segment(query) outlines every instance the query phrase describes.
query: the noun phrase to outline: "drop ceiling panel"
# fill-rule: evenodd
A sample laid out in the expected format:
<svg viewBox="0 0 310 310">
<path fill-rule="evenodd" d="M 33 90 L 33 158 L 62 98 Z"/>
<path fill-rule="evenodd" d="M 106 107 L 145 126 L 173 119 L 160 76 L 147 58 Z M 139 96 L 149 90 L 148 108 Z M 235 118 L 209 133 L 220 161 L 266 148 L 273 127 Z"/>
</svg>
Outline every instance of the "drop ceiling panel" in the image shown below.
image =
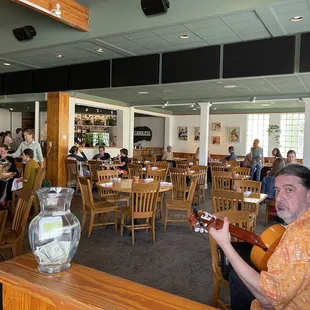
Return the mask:
<svg viewBox="0 0 310 310">
<path fill-rule="evenodd" d="M 277 15 L 291 12 L 301 10 L 299 11 L 304 11 L 309 10 L 309 8 L 306 1 L 302 0 L 304 1 L 291 1 L 282 5 L 280 1 L 280 3 L 272 5 L 271 6 L 273 10 Z"/>
<path fill-rule="evenodd" d="M 152 38 L 137 39 L 135 42 L 146 48 L 167 47 L 171 46 L 171 43 L 167 41 L 160 37 L 154 37 Z"/>
<path fill-rule="evenodd" d="M 293 11 L 290 13 L 286 13 L 279 15 L 277 15 L 278 20 L 281 25 L 285 30 L 287 34 L 292 34 L 309 31 L 309 27 L 310 11 L 308 10 L 306 11 Z M 304 19 L 298 22 L 294 22 L 290 21 L 290 18 L 294 16 L 302 16 L 305 18 Z"/>
<path fill-rule="evenodd" d="M 253 21 L 258 18 L 255 12 L 253 11 L 249 11 L 247 12 L 243 12 L 229 15 L 223 16 L 220 18 L 223 20 L 228 24 L 237 23 L 245 21 Z"/>
<path fill-rule="evenodd" d="M 306 92 L 307 91 L 300 82 L 298 78 L 295 76 L 285 76 L 281 77 L 274 77 L 266 78 L 267 82 L 268 81 L 284 94 L 298 94 L 298 93 L 302 94 Z"/>
<path fill-rule="evenodd" d="M 185 32 L 189 30 L 183 25 L 176 25 L 174 26 L 169 26 L 161 28 L 158 28 L 152 29 L 152 32 L 156 34 L 161 36 L 169 34 L 179 33 L 180 32 Z"/>
<path fill-rule="evenodd" d="M 210 45 L 204 41 L 200 41 L 200 42 L 187 43 L 179 45 L 177 45 L 179 48 L 184 49 L 189 49 L 202 47 Z"/>
<path fill-rule="evenodd" d="M 256 40 L 258 39 L 271 38 L 271 37 L 270 33 L 266 30 L 267 31 L 263 31 L 258 33 L 242 34 L 239 34 L 239 37 L 244 41 Z"/>
<path fill-rule="evenodd" d="M 129 33 L 125 35 L 125 37 L 131 40 L 133 40 L 145 38 L 157 36 L 156 35 L 154 32 L 150 31 L 138 31 L 140 32 Z"/>
<path fill-rule="evenodd" d="M 224 38 L 228 37 L 235 36 L 235 34 L 229 27 L 225 25 L 226 26 L 221 26 L 208 28 L 198 29 L 194 31 L 197 35 L 198 35 L 203 39 L 208 41 L 210 39 Z"/>
<path fill-rule="evenodd" d="M 226 25 L 225 24 L 220 18 L 210 18 L 208 19 L 197 21 L 186 23 L 185 25 L 188 29 L 193 30 L 199 29 L 213 27 Z"/>
<path fill-rule="evenodd" d="M 241 42 L 242 40 L 236 35 L 235 35 L 228 37 L 224 38 L 208 39 L 207 42 L 211 45 L 215 45 L 226 44 L 230 43 Z"/>
<path fill-rule="evenodd" d="M 266 27 L 264 25 L 260 20 L 256 19 L 257 20 L 253 20 L 230 24 L 231 29 L 236 33 L 239 35 L 244 35 L 254 33 L 262 32 L 266 31 Z"/>
<path fill-rule="evenodd" d="M 192 43 L 197 42 L 204 43 L 204 42 L 201 38 L 194 34 L 190 34 L 189 38 L 187 39 L 183 39 L 179 37 L 183 34 L 185 33 L 180 32 L 179 33 L 173 34 L 163 35 L 163 38 L 167 40 L 173 44 L 179 45 Z M 188 32 L 189 31 L 185 32 L 188 33 Z"/>
</svg>

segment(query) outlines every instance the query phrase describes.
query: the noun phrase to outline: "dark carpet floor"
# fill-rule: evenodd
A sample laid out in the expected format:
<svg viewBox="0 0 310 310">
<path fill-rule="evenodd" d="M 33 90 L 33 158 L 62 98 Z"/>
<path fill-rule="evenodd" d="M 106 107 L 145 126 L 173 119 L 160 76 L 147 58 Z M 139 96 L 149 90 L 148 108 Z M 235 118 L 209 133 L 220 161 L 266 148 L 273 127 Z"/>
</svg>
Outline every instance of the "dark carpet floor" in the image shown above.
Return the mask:
<svg viewBox="0 0 310 310">
<path fill-rule="evenodd" d="M 87 238 L 86 233 L 88 222 L 86 228 L 81 238 L 77 253 L 73 261 L 110 274 L 124 278 L 205 304 L 210 304 L 212 293 L 212 279 L 211 260 L 208 233 L 201 234 L 190 231 L 186 223 L 168 223 L 167 233 L 163 233 L 163 221 L 158 219 L 159 230 L 156 230 L 156 243 L 152 244 L 151 232 L 135 231 L 135 245 L 131 246 L 131 238 L 126 230 L 123 237 L 114 233 L 114 227 L 95 227 L 90 238 Z M 72 199 L 71 210 L 81 221 L 82 209 L 81 196 L 77 194 Z M 259 213 L 257 224 L 257 232 L 261 233 L 265 229 L 264 218 L 265 211 L 263 207 Z M 207 190 L 207 202 L 200 205 L 201 209 L 211 211 L 210 191 Z M 229 293 L 224 291 L 220 294 L 225 301 L 229 301 Z M 28 240 L 26 235 L 25 240 L 25 253 L 30 251 Z"/>
</svg>

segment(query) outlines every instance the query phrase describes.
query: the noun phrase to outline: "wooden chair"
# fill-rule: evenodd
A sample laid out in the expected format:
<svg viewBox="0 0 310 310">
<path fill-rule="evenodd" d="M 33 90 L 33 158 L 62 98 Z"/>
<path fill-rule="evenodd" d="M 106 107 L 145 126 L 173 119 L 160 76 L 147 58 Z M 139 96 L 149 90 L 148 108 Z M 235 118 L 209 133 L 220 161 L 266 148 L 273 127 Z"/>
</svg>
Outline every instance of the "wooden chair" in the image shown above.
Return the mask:
<svg viewBox="0 0 310 310">
<path fill-rule="evenodd" d="M 21 162 L 15 162 L 16 167 L 18 172 L 19 177 L 22 177 L 23 175 L 23 168 L 24 164 Z"/>
<path fill-rule="evenodd" d="M 147 233 L 150 228 L 152 231 L 152 240 L 155 244 L 155 224 L 156 208 L 159 190 L 160 184 L 159 182 L 151 182 L 149 183 L 133 183 L 132 188 L 131 197 L 132 197 L 130 210 L 123 208 L 121 218 L 121 236 L 123 236 L 124 228 L 130 230 L 132 235 L 132 244 L 133 246 L 135 241 L 134 236 L 135 230 L 143 230 L 145 229 Z M 145 223 L 141 224 L 135 224 L 135 219 L 145 219 Z M 125 216 L 130 217 L 130 224 L 125 224 Z M 149 219 L 152 219 L 150 224 Z"/>
<path fill-rule="evenodd" d="M 166 171 L 162 170 L 161 171 L 155 170 L 148 170 L 147 173 L 147 178 L 153 178 L 155 182 L 156 181 L 161 182 L 165 182 L 166 180 Z M 160 207 L 156 209 L 156 212 L 160 211 L 160 218 L 162 218 L 163 206 L 163 202 L 165 194 L 165 192 L 162 192 L 158 194 L 158 204 L 156 204 Z"/>
<path fill-rule="evenodd" d="M 96 183 L 98 180 L 97 171 L 103 170 L 103 167 L 101 161 L 91 160 L 88 161 L 90 175 L 89 175 L 91 182 Z"/>
<path fill-rule="evenodd" d="M 187 177 L 184 169 L 176 168 L 171 168 L 169 169 L 170 181 L 171 181 L 173 185 L 172 194 L 172 199 L 176 198 L 179 199 L 184 200 L 186 199 L 186 195 L 189 191 L 189 189 L 187 185 Z"/>
<path fill-rule="evenodd" d="M 130 195 L 123 196 L 123 197 L 118 193 L 110 190 L 106 190 L 102 187 L 97 187 L 98 189 L 98 193 L 100 198 L 113 204 L 116 204 L 121 202 L 125 202 L 125 207 L 129 206 Z M 100 170 L 102 171 L 97 171 L 97 176 L 98 182 L 105 182 L 111 179 L 112 178 L 118 178 L 118 171 L 116 170 Z"/>
<path fill-rule="evenodd" d="M 6 210 L 2 210 L 4 211 L 0 211 L 0 242 L 1 242 L 5 226 L 8 213 L 8 211 Z"/>
<path fill-rule="evenodd" d="M 249 180 L 243 180 L 235 179 L 234 182 L 234 186 L 240 188 L 242 192 L 249 191 L 253 193 L 255 193 L 259 194 L 261 191 L 261 187 L 262 183 L 257 181 Z"/>
<path fill-rule="evenodd" d="M 266 203 L 266 208 L 265 221 L 265 225 L 267 225 L 270 216 L 277 216 L 277 212 L 272 210 L 275 208 L 275 199 L 268 199 Z"/>
<path fill-rule="evenodd" d="M 222 163 L 210 163 L 211 177 L 212 175 L 212 173 L 216 171 L 225 171 L 225 169 L 226 169 L 224 164 Z"/>
<path fill-rule="evenodd" d="M 130 180 L 131 178 L 132 180 L 133 176 L 138 176 L 142 179 L 143 178 L 143 174 L 142 167 L 140 164 L 128 164 L 128 176 Z"/>
<path fill-rule="evenodd" d="M 231 190 L 232 186 L 232 172 L 220 171 L 215 171 L 211 173 L 212 177 L 212 189 L 225 190 Z"/>
<path fill-rule="evenodd" d="M 188 219 L 192 211 L 192 209 L 191 211 L 197 181 L 197 177 L 192 177 L 189 188 L 189 191 L 187 197 L 182 200 L 180 200 L 170 199 L 166 201 L 165 215 L 164 224 L 164 232 L 166 232 L 167 228 L 167 223 L 170 222 L 187 222 L 189 226 L 190 229 L 192 229 L 191 225 Z M 169 219 L 168 217 L 169 215 L 169 211 L 185 211 L 186 215 L 186 219 L 174 219 L 174 212 L 173 213 L 173 219 Z"/>
<path fill-rule="evenodd" d="M 176 161 L 176 168 L 182 169 L 186 169 L 189 168 L 189 165 L 187 161 Z"/>
<path fill-rule="evenodd" d="M 242 209 L 244 202 L 244 195 L 243 193 L 227 190 L 220 190 L 212 189 L 211 191 L 212 203 L 212 212 L 214 213 L 227 210 L 238 210 L 239 206 Z"/>
<path fill-rule="evenodd" d="M 80 175 L 80 169 L 79 171 L 78 161 L 74 158 L 68 158 L 66 159 L 67 173 L 68 180 L 67 185 L 68 187 L 72 187 L 76 186 L 76 192 L 78 192 L 79 188 L 79 184 L 78 179 Z"/>
<path fill-rule="evenodd" d="M 214 240 L 209 233 L 212 266 L 213 278 L 213 293 L 212 297 L 211 306 L 227 310 L 230 309 L 230 305 L 224 303 L 220 298 L 220 290 L 222 287 L 227 290 L 229 290 L 229 282 L 226 280 L 224 278 L 221 271 L 221 267 L 220 267 L 222 263 L 220 254 L 218 246 L 215 240 Z M 248 213 L 244 211 L 229 210 L 231 211 L 227 211 L 219 212 L 215 214 L 218 218 L 222 219 L 225 217 L 227 217 L 230 223 L 243 228 L 249 230 L 250 224 L 248 218 Z"/>
<path fill-rule="evenodd" d="M 40 189 L 42 185 L 42 183 L 46 173 L 46 168 L 39 167 L 37 172 L 35 181 L 32 189 L 31 192 L 34 197 L 33 202 L 35 214 L 39 213 L 39 203 L 38 198 L 36 194 L 36 191 Z M 17 191 L 14 191 L 12 194 L 12 214 L 14 214 L 16 206 L 16 200 L 19 196 L 20 194 L 24 192 L 24 191 L 25 190 L 21 189 Z"/>
<path fill-rule="evenodd" d="M 227 163 L 229 166 L 230 164 L 232 169 L 236 167 L 240 167 L 240 162 L 236 160 L 229 160 L 224 163 Z"/>
<path fill-rule="evenodd" d="M 206 200 L 206 187 L 205 189 L 207 175 L 207 171 L 208 167 L 203 165 L 193 165 L 191 168 L 191 170 L 193 170 L 198 173 L 199 173 L 199 175 L 197 179 L 196 191 L 197 193 L 197 200 L 198 206 L 200 203 L 200 198 L 202 202 L 205 202 Z"/>
<path fill-rule="evenodd" d="M 148 156 L 144 157 L 144 159 L 145 161 L 156 162 L 156 155 L 151 155 L 153 156 Z"/>
<path fill-rule="evenodd" d="M 90 220 L 88 232 L 88 239 L 91 235 L 93 227 L 99 226 L 103 226 L 114 225 L 115 233 L 117 233 L 117 212 L 118 208 L 114 205 L 109 202 L 105 201 L 94 201 L 92 192 L 92 188 L 91 183 L 89 179 L 83 177 L 79 177 L 80 186 L 81 190 L 83 206 L 82 230 L 83 232 L 88 212 L 90 216 Z M 99 214 L 104 214 L 105 221 L 101 222 L 95 223 L 95 219 L 96 215 L 101 215 Z M 108 217 L 109 213 L 114 213 L 114 221 L 108 221 Z"/>
<path fill-rule="evenodd" d="M 151 166 L 158 167 L 158 169 L 162 169 L 166 170 L 166 177 L 168 174 L 169 166 L 169 162 L 165 161 L 159 161 L 151 163 L 153 165 Z"/>
<path fill-rule="evenodd" d="M 250 168 L 242 167 L 235 167 L 233 168 L 233 172 L 235 172 L 235 173 L 240 175 L 242 177 L 249 176 L 250 174 Z"/>
<path fill-rule="evenodd" d="M 16 209 L 13 220 L 12 227 L 7 229 L 4 229 L 2 237 L 0 240 L 0 250 L 11 248 L 12 252 L 14 258 L 15 257 L 23 254 L 23 245 L 24 235 L 29 215 L 31 207 L 33 202 L 34 196 L 31 191 L 24 191 L 20 193 L 18 199 Z"/>
<path fill-rule="evenodd" d="M 143 157 L 142 156 L 140 157 L 133 157 L 132 161 L 133 165 L 135 163 L 139 163 L 143 161 Z"/>
</svg>

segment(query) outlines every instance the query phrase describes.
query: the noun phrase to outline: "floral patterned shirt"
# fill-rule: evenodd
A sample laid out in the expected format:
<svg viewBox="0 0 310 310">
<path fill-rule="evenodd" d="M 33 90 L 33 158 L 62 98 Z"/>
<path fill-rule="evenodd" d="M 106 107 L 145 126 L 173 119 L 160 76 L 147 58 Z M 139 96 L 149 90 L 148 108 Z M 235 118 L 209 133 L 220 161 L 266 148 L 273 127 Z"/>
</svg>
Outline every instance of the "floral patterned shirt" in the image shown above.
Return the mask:
<svg viewBox="0 0 310 310">
<path fill-rule="evenodd" d="M 276 250 L 270 258 L 267 265 L 268 271 L 261 272 L 260 288 L 275 310 L 303 310 L 310 309 L 310 208 L 300 218 L 286 227 L 286 230 Z M 264 310 L 257 300 L 253 300 L 250 310 Z"/>
</svg>

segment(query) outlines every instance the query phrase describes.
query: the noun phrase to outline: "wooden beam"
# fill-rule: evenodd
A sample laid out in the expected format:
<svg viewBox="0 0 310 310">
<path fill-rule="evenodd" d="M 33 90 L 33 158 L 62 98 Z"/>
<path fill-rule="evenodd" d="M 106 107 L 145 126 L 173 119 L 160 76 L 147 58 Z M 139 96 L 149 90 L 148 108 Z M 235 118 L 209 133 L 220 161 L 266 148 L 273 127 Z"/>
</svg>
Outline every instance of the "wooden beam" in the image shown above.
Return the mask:
<svg viewBox="0 0 310 310">
<path fill-rule="evenodd" d="M 69 115 L 69 94 L 63 93 L 55 92 L 53 93 L 48 93 L 47 108 L 47 147 L 49 148 L 51 142 L 51 149 L 46 161 L 47 167 L 47 174 L 48 180 L 50 180 L 53 186 L 67 186 L 67 181 L 66 158 L 68 154 L 68 141 L 69 127 L 68 123 Z"/>
<path fill-rule="evenodd" d="M 73 0 L 11 0 L 11 1 L 29 8 L 45 15 L 70 26 L 81 31 L 88 32 L 89 30 L 89 19 L 90 21 L 89 13 L 89 9 Z M 51 12 L 56 8 L 56 4 L 60 4 L 61 18 Z"/>
</svg>

